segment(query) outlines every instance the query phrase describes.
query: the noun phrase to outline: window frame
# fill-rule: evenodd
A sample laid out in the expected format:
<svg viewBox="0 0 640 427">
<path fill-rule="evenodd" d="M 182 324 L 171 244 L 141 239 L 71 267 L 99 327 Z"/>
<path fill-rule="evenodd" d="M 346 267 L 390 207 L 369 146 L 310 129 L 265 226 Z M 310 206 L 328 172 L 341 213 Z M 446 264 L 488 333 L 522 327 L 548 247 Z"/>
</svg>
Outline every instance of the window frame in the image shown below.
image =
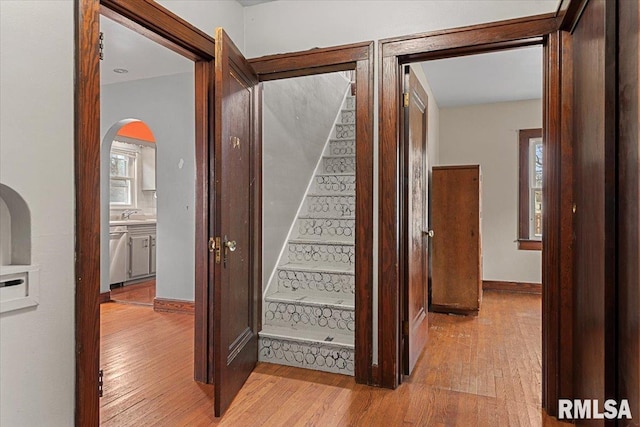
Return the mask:
<svg viewBox="0 0 640 427">
<path fill-rule="evenodd" d="M 113 203 L 110 196 L 109 204 L 111 209 L 129 209 L 137 207 L 137 181 L 138 151 L 117 147 L 112 147 L 110 151 L 110 161 L 113 154 L 129 157 L 128 165 L 129 175 L 125 176 L 113 175 L 109 171 L 109 185 L 111 190 L 111 183 L 113 180 L 127 182 L 129 183 L 130 202 L 129 204 L 123 203 Z"/>
<path fill-rule="evenodd" d="M 531 156 L 532 146 L 531 141 L 542 138 L 542 128 L 535 128 L 533 129 L 522 129 L 518 131 L 519 143 L 519 192 L 518 215 L 518 249 L 523 250 L 542 250 L 542 237 L 538 239 L 531 237 L 531 230 L 530 217 L 532 210 L 532 190 L 531 183 L 532 177 Z"/>
</svg>

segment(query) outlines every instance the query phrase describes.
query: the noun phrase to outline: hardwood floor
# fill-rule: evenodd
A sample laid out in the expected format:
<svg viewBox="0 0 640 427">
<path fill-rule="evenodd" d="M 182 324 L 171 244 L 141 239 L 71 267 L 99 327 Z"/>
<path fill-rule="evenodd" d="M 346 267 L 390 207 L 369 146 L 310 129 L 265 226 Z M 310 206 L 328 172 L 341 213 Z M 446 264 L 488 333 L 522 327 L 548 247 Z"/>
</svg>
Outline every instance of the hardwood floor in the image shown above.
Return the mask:
<svg viewBox="0 0 640 427">
<path fill-rule="evenodd" d="M 155 279 L 152 279 L 130 285 L 112 289 L 110 293 L 110 299 L 114 301 L 133 304 L 149 305 L 152 306 L 156 295 L 156 283 Z"/>
<path fill-rule="evenodd" d="M 114 303 L 101 304 L 102 339 L 101 360 L 105 375 L 105 394 L 101 401 L 101 424 L 105 426 L 261 426 L 287 426 L 294 425 L 341 426 L 345 425 L 382 426 L 416 425 L 425 426 L 533 426 L 558 424 L 541 413 L 541 296 L 490 291 L 485 293 L 479 317 L 466 317 L 429 313 L 429 340 L 412 376 L 395 391 L 358 385 L 349 377 L 263 363 L 258 365 L 227 413 L 220 420 L 213 417 L 212 387 L 193 382 L 193 315 L 154 312 L 152 308 Z"/>
</svg>

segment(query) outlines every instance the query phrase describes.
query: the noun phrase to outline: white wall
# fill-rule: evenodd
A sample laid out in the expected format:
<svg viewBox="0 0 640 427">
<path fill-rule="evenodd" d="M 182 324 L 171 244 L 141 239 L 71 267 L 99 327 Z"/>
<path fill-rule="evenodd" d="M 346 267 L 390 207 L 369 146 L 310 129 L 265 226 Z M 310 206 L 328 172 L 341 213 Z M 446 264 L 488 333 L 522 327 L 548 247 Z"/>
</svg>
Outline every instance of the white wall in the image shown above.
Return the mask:
<svg viewBox="0 0 640 427">
<path fill-rule="evenodd" d="M 558 2 L 554 0 L 433 0 L 422 1 L 404 0 L 351 0 L 331 1 L 321 0 L 287 1 L 279 0 L 245 8 L 245 55 L 249 57 L 371 40 L 500 20 L 555 11 Z"/>
<path fill-rule="evenodd" d="M 101 132 L 102 138 L 112 126 L 122 120 L 134 118 L 144 121 L 152 131 L 156 140 L 157 154 L 157 253 L 156 297 L 193 301 L 195 290 L 194 284 L 195 248 L 195 124 L 194 73 L 180 74 L 106 85 L 101 87 Z M 104 238 L 102 244 L 102 273 L 101 288 L 104 293 L 108 288 L 108 269 L 104 265 L 108 266 L 108 238 Z M 103 205 L 108 204 L 107 192 L 103 197 Z M 106 236 L 106 229 L 102 234 Z"/>
<path fill-rule="evenodd" d="M 2 197 L 0 197 L 0 265 L 8 265 L 12 263 L 12 247 L 11 222 L 12 218 L 8 206 Z"/>
<path fill-rule="evenodd" d="M 237 1 L 230 0 L 157 0 L 155 1 L 187 21 L 207 34 L 211 36 L 215 36 L 215 28 L 219 27 L 223 27 L 240 50 L 244 51 L 244 9 Z"/>
<path fill-rule="evenodd" d="M 32 234 L 32 263 L 40 265 L 40 299 L 37 307 L 0 314 L 0 426 L 73 426 L 74 402 L 74 250 L 73 105 L 73 67 L 74 41 L 73 1 L 5 1 L 0 3 L 0 142 L 0 181 L 14 189 L 25 199 L 31 210 Z"/>
<path fill-rule="evenodd" d="M 340 73 L 332 73 L 319 75 L 265 82 L 263 96 L 263 292 L 275 266 L 306 190 L 329 136 L 350 82 Z"/>
<path fill-rule="evenodd" d="M 445 165 L 468 164 L 480 164 L 482 173 L 482 225 L 483 279 L 487 280 L 541 283 L 541 251 L 530 251 L 518 250 L 516 241 L 518 234 L 518 129 L 542 128 L 542 100 L 507 102 L 469 106 L 456 108 L 444 108 L 440 110 L 440 164 Z"/>
</svg>

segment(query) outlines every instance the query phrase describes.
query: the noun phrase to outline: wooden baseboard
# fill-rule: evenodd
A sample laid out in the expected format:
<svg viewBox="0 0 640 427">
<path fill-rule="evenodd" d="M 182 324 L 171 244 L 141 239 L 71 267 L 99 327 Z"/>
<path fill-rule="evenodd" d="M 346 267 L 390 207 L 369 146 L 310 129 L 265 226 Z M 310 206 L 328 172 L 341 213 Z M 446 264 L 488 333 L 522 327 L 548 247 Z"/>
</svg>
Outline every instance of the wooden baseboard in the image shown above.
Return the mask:
<svg viewBox="0 0 640 427">
<path fill-rule="evenodd" d="M 542 285 L 539 283 L 506 282 L 504 281 L 483 281 L 483 290 L 503 291 L 510 292 L 523 293 L 542 294 Z"/>
<path fill-rule="evenodd" d="M 194 314 L 195 310 L 195 306 L 194 302 L 190 301 L 179 300 L 159 298 L 155 298 L 153 306 L 154 306 L 154 311 L 163 312 Z"/>
<path fill-rule="evenodd" d="M 112 301 L 111 300 L 111 295 L 110 291 L 106 291 L 99 294 L 99 304 L 100 304 Z"/>
<path fill-rule="evenodd" d="M 479 309 L 473 309 L 459 308 L 448 306 L 450 305 L 430 304 L 429 311 L 433 312 L 449 314 L 453 314 L 469 316 L 478 316 Z"/>
</svg>

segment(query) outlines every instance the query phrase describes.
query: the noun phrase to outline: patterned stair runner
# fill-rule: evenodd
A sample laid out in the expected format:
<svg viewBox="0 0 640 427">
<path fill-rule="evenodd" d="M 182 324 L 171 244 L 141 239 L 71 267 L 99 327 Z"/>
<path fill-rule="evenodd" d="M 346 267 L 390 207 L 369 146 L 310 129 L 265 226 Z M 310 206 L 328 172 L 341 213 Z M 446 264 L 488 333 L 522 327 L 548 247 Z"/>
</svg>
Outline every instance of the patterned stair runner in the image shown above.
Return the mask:
<svg viewBox="0 0 640 427">
<path fill-rule="evenodd" d="M 354 265 L 355 261 L 355 97 L 347 96 L 330 140 L 298 217 L 292 235 L 286 244 L 286 250 L 274 275 L 264 302 L 264 326 L 260 333 L 259 356 L 260 361 L 350 375 L 354 375 L 355 287 Z"/>
</svg>

